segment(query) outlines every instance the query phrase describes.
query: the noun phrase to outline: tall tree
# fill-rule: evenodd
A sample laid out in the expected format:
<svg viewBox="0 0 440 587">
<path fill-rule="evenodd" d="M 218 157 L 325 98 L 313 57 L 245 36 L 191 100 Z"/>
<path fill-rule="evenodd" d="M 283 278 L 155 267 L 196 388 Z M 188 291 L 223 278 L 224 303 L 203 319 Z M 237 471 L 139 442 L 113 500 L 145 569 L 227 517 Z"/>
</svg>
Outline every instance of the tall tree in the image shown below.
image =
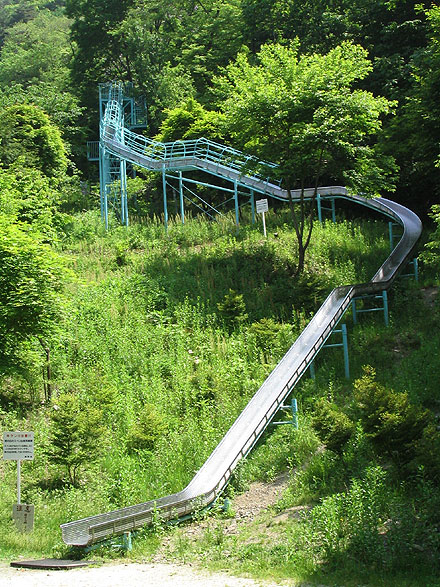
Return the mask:
<svg viewBox="0 0 440 587">
<path fill-rule="evenodd" d="M 87 126 L 97 129 L 99 121 L 97 113 L 98 109 L 98 83 L 119 79 L 126 81 L 131 81 L 131 69 L 124 43 L 124 38 L 117 35 L 115 31 L 126 16 L 128 9 L 134 4 L 135 0 L 66 0 L 66 15 L 73 20 L 71 31 L 71 37 L 75 44 L 75 51 L 72 63 L 72 84 L 88 114 Z"/>
<path fill-rule="evenodd" d="M 4 43 L 0 53 L 0 108 L 20 104 L 33 104 L 43 109 L 63 132 L 63 137 L 73 152 L 79 152 L 84 142 L 83 130 L 79 127 L 82 111 L 70 85 L 70 68 L 73 52 L 73 47 L 70 42 L 70 29 L 71 21 L 63 15 L 47 10 L 40 10 L 35 17 L 26 22 L 20 22 L 8 28 Z"/>
<path fill-rule="evenodd" d="M 61 300 L 60 293 L 66 273 L 62 259 L 48 245 L 43 243 L 38 235 L 30 231 L 28 225 L 15 222 L 12 216 L 0 212 L 0 231 L 2 235 L 0 245 L 0 369 L 10 369 L 14 354 L 24 340 L 34 337 L 41 339 L 47 337 L 61 310 Z"/>
<path fill-rule="evenodd" d="M 6 108 L 0 112 L 0 160 L 5 166 L 10 166 L 20 160 L 21 164 L 27 167 L 33 167 L 40 170 L 43 174 L 55 181 L 63 178 L 67 168 L 67 158 L 64 144 L 58 128 L 52 124 L 48 116 L 40 109 L 31 105 L 16 105 Z"/>
<path fill-rule="evenodd" d="M 299 55 L 298 48 L 279 45 L 264 45 L 258 55 L 257 64 L 251 64 L 245 53 L 240 54 L 236 62 L 228 66 L 226 75 L 218 80 L 223 99 L 220 105 L 226 115 L 227 125 L 238 146 L 262 159 L 275 161 L 278 165 L 277 173 L 288 193 L 293 223 L 298 243 L 298 258 L 297 275 L 303 270 L 306 250 L 310 241 L 313 223 L 314 202 L 318 186 L 324 182 L 345 182 L 352 190 L 375 195 L 382 189 L 392 187 L 389 177 L 393 170 L 393 160 L 380 153 L 374 143 L 374 138 L 381 129 L 381 115 L 389 113 L 391 105 L 389 101 L 365 91 L 354 89 L 355 84 L 369 73 L 372 67 L 363 48 L 346 43 L 325 54 Z M 291 191 L 298 188 L 301 194 L 298 207 L 294 204 Z M 310 200 L 305 199 L 304 189 L 312 186 L 315 192 Z"/>
<path fill-rule="evenodd" d="M 429 29 L 429 43 L 415 54 L 411 63 L 412 86 L 405 101 L 402 105 L 398 116 L 389 130 L 388 148 L 395 153 L 401 169 L 400 187 L 402 201 L 407 201 L 421 213 L 426 213 L 429 207 L 439 201 L 440 191 L 440 37 L 440 10 L 437 5 L 426 12 Z"/>
</svg>

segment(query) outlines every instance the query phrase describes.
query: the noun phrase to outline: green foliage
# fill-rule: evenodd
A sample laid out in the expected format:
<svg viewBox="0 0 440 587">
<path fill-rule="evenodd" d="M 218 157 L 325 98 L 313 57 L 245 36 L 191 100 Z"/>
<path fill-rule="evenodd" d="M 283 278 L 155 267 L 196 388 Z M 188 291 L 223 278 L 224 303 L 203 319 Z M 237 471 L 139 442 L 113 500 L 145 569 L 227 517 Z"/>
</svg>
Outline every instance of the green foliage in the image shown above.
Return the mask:
<svg viewBox="0 0 440 587">
<path fill-rule="evenodd" d="M 354 480 L 349 490 L 345 493 L 336 494 L 326 498 L 323 502 L 312 510 L 306 532 L 307 539 L 315 557 L 319 557 L 326 563 L 336 567 L 341 563 L 341 559 L 347 559 L 361 565 L 365 568 L 370 565 L 381 564 L 384 556 L 384 543 L 380 534 L 380 527 L 387 518 L 390 506 L 385 470 L 375 467 L 367 470 L 364 479 Z M 344 565 L 349 566 L 346 560 Z"/>
<path fill-rule="evenodd" d="M 252 323 L 249 327 L 249 331 L 255 338 L 256 344 L 266 355 L 270 355 L 274 351 L 281 345 L 284 349 L 291 338 L 292 333 L 290 325 L 277 322 L 271 318 L 264 317 L 258 321 Z"/>
<path fill-rule="evenodd" d="M 40 109 L 31 105 L 14 105 L 6 108 L 0 112 L 0 161 L 7 166 L 18 165 L 37 169 L 51 179 L 61 178 L 67 170 L 67 159 L 64 145 L 59 131 L 50 121 L 49 117 Z"/>
<path fill-rule="evenodd" d="M 414 457 L 415 444 L 423 437 L 424 431 L 431 421 L 431 417 L 428 411 L 410 403 L 407 393 L 395 392 L 378 383 L 375 379 L 375 370 L 370 367 L 365 367 L 363 376 L 354 382 L 353 393 L 364 431 L 371 440 L 379 454 L 389 457 L 400 467 L 407 467 Z"/>
<path fill-rule="evenodd" d="M 354 431 L 354 424 L 350 418 L 344 413 L 333 403 L 323 398 L 316 402 L 313 418 L 313 426 L 317 432 L 319 437 L 328 449 L 340 454 L 351 437 Z"/>
<path fill-rule="evenodd" d="M 227 123 L 241 148 L 267 160 L 273 160 L 280 165 L 279 173 L 287 189 L 317 185 L 331 175 L 334 181 L 346 179 L 352 189 L 374 194 L 386 185 L 386 162 L 384 158 L 379 162 L 378 155 L 371 146 L 371 139 L 379 133 L 381 126 L 380 117 L 390 111 L 391 103 L 368 92 L 354 89 L 356 82 L 365 78 L 371 69 L 365 50 L 353 44 L 345 43 L 323 55 L 300 55 L 297 46 L 265 45 L 258 54 L 258 64 L 253 65 L 245 53 L 239 55 L 236 62 L 227 67 L 227 75 L 217 80 L 223 95 L 222 109 L 225 113 Z M 368 168 L 375 169 L 379 183 L 362 184 L 362 176 Z"/>
<path fill-rule="evenodd" d="M 427 266 L 428 269 L 434 273 L 436 279 L 440 279 L 440 205 L 434 205 L 431 209 L 430 217 L 434 220 L 436 226 L 434 231 L 430 235 L 430 240 L 425 245 L 425 250 L 421 253 L 420 257 Z"/>
<path fill-rule="evenodd" d="M 101 410 L 92 406 L 87 406 L 82 405 L 78 396 L 72 393 L 60 394 L 52 408 L 51 416 L 51 435 L 48 456 L 50 462 L 65 467 L 67 471 L 69 481 L 75 486 L 79 483 L 80 468 L 98 459 L 104 447 L 103 442 L 104 428 L 102 424 L 103 415 Z"/>
<path fill-rule="evenodd" d="M 67 84 L 68 66 L 71 55 L 68 40 L 70 22 L 65 16 L 57 16 L 48 11 L 42 10 L 32 19 L 26 22 L 20 22 L 7 29 L 7 35 L 1 51 L 0 62 L 0 86 L 6 86 L 16 84 L 26 87 L 36 82 L 50 82 L 55 87 L 61 83 L 60 77 L 64 78 L 62 82 Z"/>
<path fill-rule="evenodd" d="M 392 187 L 389 177 L 394 170 L 393 160 L 379 152 L 373 144 L 381 129 L 381 117 L 390 112 L 392 104 L 384 98 L 374 96 L 367 91 L 356 89 L 356 84 L 367 76 L 372 67 L 363 47 L 349 43 L 344 43 L 325 54 L 299 55 L 298 44 L 289 47 L 279 44 L 267 44 L 260 49 L 255 65 L 245 52 L 240 53 L 236 61 L 227 66 L 226 75 L 216 80 L 222 99 L 221 108 L 225 115 L 225 127 L 240 148 L 262 160 L 274 161 L 279 167 L 272 172 L 283 181 L 284 188 L 288 190 L 293 224 L 298 241 L 298 255 L 297 276 L 304 270 L 304 256 L 310 242 L 317 186 L 342 182 L 355 191 L 375 195 L 383 189 Z M 291 196 L 292 189 L 300 189 L 301 206 L 294 206 Z M 304 201 L 304 187 L 315 187 L 315 194 L 308 203 Z"/>
<path fill-rule="evenodd" d="M 60 292 L 67 275 L 63 259 L 47 245 L 42 243 L 38 236 L 30 234 L 24 224 L 14 223 L 4 215 L 0 213 L 0 231 L 2 235 L 0 246 L 0 331 L 1 335 L 0 354 L 2 362 L 24 339 L 34 336 L 39 337 L 47 335 L 55 321 L 60 316 L 61 304 Z"/>
<path fill-rule="evenodd" d="M 141 407 L 140 413 L 133 426 L 128 430 L 127 441 L 127 448 L 129 452 L 140 450 L 146 450 L 150 451 L 154 450 L 160 438 L 167 433 L 169 425 L 163 415 L 157 409 L 153 404 L 146 404 Z"/>
<path fill-rule="evenodd" d="M 217 141 L 222 140 L 222 122 L 223 116 L 220 112 L 208 111 L 200 104 L 195 99 L 191 98 L 174 109 L 166 111 L 166 117 L 161 126 L 157 140 L 165 142 L 170 141 L 205 138 Z"/>
<path fill-rule="evenodd" d="M 0 168 L 0 212 L 8 215 L 33 231 L 41 233 L 47 241 L 56 240 L 58 234 L 64 226 L 65 216 L 59 212 L 58 206 L 62 203 L 63 196 L 59 191 L 55 190 L 50 179 L 37 169 L 23 168 L 18 164 L 14 164 L 7 170 Z"/>
<path fill-rule="evenodd" d="M 247 321 L 248 317 L 246 310 L 246 305 L 242 294 L 240 294 L 231 289 L 224 297 L 223 301 L 219 302 L 217 305 L 219 311 L 226 324 L 233 328 L 238 327 L 242 324 Z"/>
<path fill-rule="evenodd" d="M 61 14 L 40 8 L 37 12 L 36 7 L 30 4 L 30 18 L 21 19 L 6 30 L 6 38 L 0 54 L 0 109 L 20 104 L 34 105 L 45 111 L 50 117 L 52 123 L 62 130 L 63 138 L 78 156 L 79 143 L 85 141 L 85 129 L 80 128 L 79 118 L 83 112 L 70 81 L 70 66 L 73 46 L 69 38 L 71 21 Z"/>
<path fill-rule="evenodd" d="M 440 23 L 439 8 L 432 3 L 427 2 L 414 5 L 419 25 L 419 30 L 423 29 L 423 42 L 415 49 L 407 67 L 402 69 L 402 57 L 394 61 L 400 64 L 401 72 L 409 79 L 406 85 L 407 90 L 401 100 L 401 108 L 396 119 L 390 125 L 388 152 L 394 152 L 401 169 L 400 187 L 403 201 L 408 202 L 417 210 L 425 214 L 432 205 L 438 202 L 440 170 L 438 165 L 439 155 L 439 141 L 440 137 L 439 110 Z M 420 193 L 429 194 L 421 199 Z"/>
</svg>

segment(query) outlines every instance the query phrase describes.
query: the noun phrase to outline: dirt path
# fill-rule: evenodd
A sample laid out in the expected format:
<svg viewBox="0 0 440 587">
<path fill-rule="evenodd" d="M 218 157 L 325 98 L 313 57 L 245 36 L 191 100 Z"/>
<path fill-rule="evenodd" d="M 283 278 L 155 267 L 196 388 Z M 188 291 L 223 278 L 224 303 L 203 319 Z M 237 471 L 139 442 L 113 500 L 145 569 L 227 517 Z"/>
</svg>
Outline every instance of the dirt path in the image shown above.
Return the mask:
<svg viewBox="0 0 440 587">
<path fill-rule="evenodd" d="M 106 563 L 102 566 L 56 571 L 33 570 L 12 568 L 5 563 L 0 563 L 0 587 L 41 587 L 96 587 L 125 587 L 138 584 L 150 587 L 273 587 L 283 585 L 293 585 L 293 582 L 275 583 L 231 576 L 226 573 L 209 573 L 189 565 L 169 564 L 160 548 L 152 563 Z M 235 497 L 232 505 L 235 516 L 230 520 L 230 524 L 235 525 L 249 522 L 264 509 L 276 503 L 288 481 L 288 474 L 283 474 L 271 483 L 252 483 L 248 491 Z M 196 537 L 203 530 L 204 523 L 190 524 L 185 532 Z"/>
<path fill-rule="evenodd" d="M 100 567 L 92 567 L 69 570 L 51 571 L 19 569 L 12 568 L 5 565 L 0 566 L 0 587 L 7 587 L 65 587 L 125 587 L 133 585 L 147 585 L 150 587 L 274 587 L 279 584 L 243 578 L 233 577 L 225 573 L 209 573 L 197 570 L 189 566 L 182 566 L 171 564 L 146 564 L 134 563 L 120 564 L 108 563 Z"/>
</svg>

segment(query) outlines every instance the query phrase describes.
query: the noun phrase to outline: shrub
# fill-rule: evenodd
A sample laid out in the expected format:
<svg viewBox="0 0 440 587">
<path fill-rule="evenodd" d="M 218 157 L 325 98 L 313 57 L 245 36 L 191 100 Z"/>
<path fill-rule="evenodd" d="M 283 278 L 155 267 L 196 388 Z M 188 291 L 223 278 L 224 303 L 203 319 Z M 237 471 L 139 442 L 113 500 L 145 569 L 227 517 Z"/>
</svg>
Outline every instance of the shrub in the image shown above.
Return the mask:
<svg viewBox="0 0 440 587">
<path fill-rule="evenodd" d="M 59 396 L 51 414 L 51 426 L 50 445 L 48 451 L 48 458 L 52 462 L 66 467 L 70 483 L 75 486 L 79 484 L 78 474 L 81 467 L 98 459 L 102 451 L 102 442 L 104 431 L 102 424 L 103 415 L 99 409 L 89 406 L 85 410 L 81 403 L 78 396 L 72 393 L 66 393 Z"/>
<path fill-rule="evenodd" d="M 332 403 L 322 398 L 316 402 L 315 411 L 312 422 L 315 429 L 319 437 L 329 450 L 341 454 L 346 444 L 353 434 L 355 425 L 345 413 L 341 411 L 336 404 Z"/>
<path fill-rule="evenodd" d="M 226 324 L 232 328 L 237 328 L 247 320 L 248 316 L 246 312 L 246 306 L 242 295 L 231 289 L 229 289 L 229 293 L 225 295 L 223 301 L 218 303 L 217 307 Z"/>
<path fill-rule="evenodd" d="M 159 438 L 166 434 L 168 430 L 168 424 L 163 415 L 157 411 L 154 405 L 150 404 L 145 404 L 135 423 L 131 427 L 128 432 L 127 449 L 130 453 L 139 450 L 146 450 L 153 451 Z"/>
<path fill-rule="evenodd" d="M 411 404 L 407 393 L 399 393 L 385 387 L 375 380 L 375 370 L 367 365 L 362 377 L 354 382 L 354 397 L 357 403 L 357 408 L 364 431 L 373 444 L 379 454 L 390 458 L 398 465 L 408 465 L 415 456 L 415 446 L 422 439 L 425 429 L 431 421 L 432 417 L 428 411 Z"/>
<path fill-rule="evenodd" d="M 426 266 L 434 271 L 437 278 L 439 274 L 440 248 L 440 205 L 436 205 L 432 206 L 430 215 L 436 224 L 436 228 L 431 235 L 431 240 L 425 245 L 425 249 L 420 256 L 421 260 L 425 263 Z"/>
<path fill-rule="evenodd" d="M 354 480 L 349 491 L 330 496 L 312 510 L 306 534 L 313 551 L 314 556 L 327 563 L 332 563 L 336 566 L 342 562 L 346 565 L 348 557 L 366 566 L 375 564 L 383 560 L 384 546 L 379 530 L 383 522 L 387 517 L 390 507 L 389 490 L 385 482 L 386 476 L 385 471 L 378 467 L 373 467 L 368 469 L 364 478 L 360 480 Z"/>
</svg>

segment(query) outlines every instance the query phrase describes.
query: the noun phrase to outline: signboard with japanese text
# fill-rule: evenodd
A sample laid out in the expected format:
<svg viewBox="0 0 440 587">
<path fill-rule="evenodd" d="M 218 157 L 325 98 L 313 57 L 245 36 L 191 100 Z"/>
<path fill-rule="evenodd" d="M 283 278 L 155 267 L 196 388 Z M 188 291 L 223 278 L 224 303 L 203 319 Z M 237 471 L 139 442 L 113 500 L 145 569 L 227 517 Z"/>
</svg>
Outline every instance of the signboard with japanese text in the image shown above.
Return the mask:
<svg viewBox="0 0 440 587">
<path fill-rule="evenodd" d="M 256 209 L 257 213 L 263 213 L 268 211 L 268 200 L 266 199 L 256 200 Z"/>
<path fill-rule="evenodd" d="M 33 460 L 34 456 L 34 432 L 18 431 L 13 431 L 9 432 L 3 432 L 3 460 Z"/>
</svg>

